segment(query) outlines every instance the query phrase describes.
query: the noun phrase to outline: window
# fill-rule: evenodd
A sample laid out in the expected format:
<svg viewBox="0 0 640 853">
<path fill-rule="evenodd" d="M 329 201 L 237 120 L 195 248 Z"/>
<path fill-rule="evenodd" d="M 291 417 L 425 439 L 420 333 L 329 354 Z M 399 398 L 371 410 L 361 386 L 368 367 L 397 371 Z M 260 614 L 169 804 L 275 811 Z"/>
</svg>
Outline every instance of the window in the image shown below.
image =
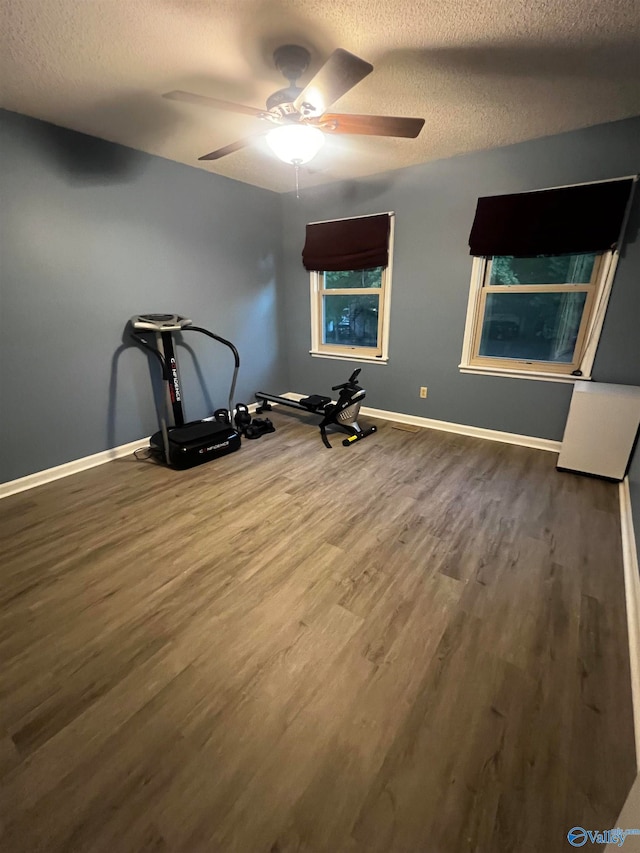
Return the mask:
<svg viewBox="0 0 640 853">
<path fill-rule="evenodd" d="M 386 362 L 388 354 L 392 248 L 393 244 L 393 214 L 380 214 L 376 216 L 316 223 L 307 226 L 307 239 L 302 261 L 310 272 L 311 301 L 311 355 L 366 361 Z"/>
<path fill-rule="evenodd" d="M 632 179 L 625 179 L 511 196 L 497 196 L 479 200 L 470 240 L 471 251 L 474 256 L 461 368 L 470 372 L 501 373 L 568 381 L 575 377 L 589 378 L 608 302 L 618 256 L 616 251 L 631 193 Z M 513 254 L 506 251 L 511 245 Z"/>
<path fill-rule="evenodd" d="M 386 359 L 388 320 L 386 308 L 389 290 L 389 266 L 366 270 L 311 272 L 312 324 L 312 352 L 345 357 Z"/>
<path fill-rule="evenodd" d="M 570 375 L 579 370 L 585 372 L 585 356 L 599 333 L 596 318 L 604 313 L 594 311 L 598 303 L 603 307 L 607 274 L 611 269 L 612 256 L 611 252 L 544 257 L 518 258 L 509 255 L 474 260 L 476 285 L 471 294 L 466 346 L 462 366 L 518 371 Z"/>
</svg>

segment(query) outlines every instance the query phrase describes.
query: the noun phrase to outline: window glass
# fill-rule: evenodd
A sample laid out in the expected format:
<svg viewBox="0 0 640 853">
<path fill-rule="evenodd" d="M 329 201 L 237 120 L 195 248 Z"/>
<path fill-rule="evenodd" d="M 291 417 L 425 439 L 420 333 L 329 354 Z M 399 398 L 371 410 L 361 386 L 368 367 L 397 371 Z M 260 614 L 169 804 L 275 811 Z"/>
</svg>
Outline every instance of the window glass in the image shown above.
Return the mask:
<svg viewBox="0 0 640 853">
<path fill-rule="evenodd" d="M 323 273 L 324 279 L 324 286 L 326 289 L 345 288 L 381 288 L 383 267 L 377 267 L 372 269 L 363 270 L 332 272 L 327 272 Z"/>
<path fill-rule="evenodd" d="M 587 295 L 585 291 L 572 292 L 516 293 L 487 292 L 479 356 L 518 359 L 531 361 L 572 362 Z"/>
<path fill-rule="evenodd" d="M 362 347 L 378 347 L 378 329 L 379 295 L 334 295 L 326 294 L 323 298 L 323 343 Z"/>
<path fill-rule="evenodd" d="M 492 261 L 489 285 L 542 285 L 572 283 L 586 284 L 590 282 L 597 254 L 580 254 L 578 255 L 544 256 L 529 258 L 517 258 L 509 256 L 494 256 Z"/>
</svg>

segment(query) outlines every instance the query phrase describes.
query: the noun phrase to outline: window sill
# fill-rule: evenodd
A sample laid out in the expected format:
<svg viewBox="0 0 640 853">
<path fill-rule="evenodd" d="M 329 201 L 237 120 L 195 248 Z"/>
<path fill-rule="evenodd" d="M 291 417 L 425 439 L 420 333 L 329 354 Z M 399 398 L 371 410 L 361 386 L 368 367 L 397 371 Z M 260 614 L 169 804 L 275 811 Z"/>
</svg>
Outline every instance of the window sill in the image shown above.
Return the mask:
<svg viewBox="0 0 640 853">
<path fill-rule="evenodd" d="M 353 362 L 358 362 L 372 364 L 381 364 L 386 365 L 388 362 L 388 358 L 356 355 L 335 354 L 310 350 L 309 352 L 312 357 Z"/>
<path fill-rule="evenodd" d="M 465 364 L 461 364 L 458 366 L 461 373 L 475 374 L 501 377 L 525 379 L 570 384 L 580 381 L 587 381 L 591 380 L 591 376 L 577 376 L 562 374 L 531 371 L 522 371 L 503 368 L 489 368 L 473 366 Z"/>
</svg>

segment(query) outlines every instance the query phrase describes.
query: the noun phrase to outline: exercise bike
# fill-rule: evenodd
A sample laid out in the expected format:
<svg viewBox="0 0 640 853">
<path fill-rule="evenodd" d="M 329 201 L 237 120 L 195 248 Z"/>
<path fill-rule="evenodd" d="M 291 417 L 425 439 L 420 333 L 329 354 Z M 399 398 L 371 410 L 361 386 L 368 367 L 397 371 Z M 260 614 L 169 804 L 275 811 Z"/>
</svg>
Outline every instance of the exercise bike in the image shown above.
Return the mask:
<svg viewBox="0 0 640 853">
<path fill-rule="evenodd" d="M 257 391 L 255 397 L 260 403 L 256 410 L 257 414 L 270 409 L 273 403 L 313 413 L 322 416 L 319 426 L 321 437 L 325 447 L 331 448 L 326 432 L 327 426 L 336 426 L 348 433 L 348 437 L 342 441 L 343 446 L 347 446 L 368 436 L 377 431 L 376 425 L 363 429 L 358 425 L 357 417 L 366 392 L 356 381 L 362 369 L 357 368 L 346 382 L 332 387 L 332 390 L 340 392 L 336 404 L 328 397 L 320 395 L 311 395 L 297 401 L 281 396 Z"/>
</svg>

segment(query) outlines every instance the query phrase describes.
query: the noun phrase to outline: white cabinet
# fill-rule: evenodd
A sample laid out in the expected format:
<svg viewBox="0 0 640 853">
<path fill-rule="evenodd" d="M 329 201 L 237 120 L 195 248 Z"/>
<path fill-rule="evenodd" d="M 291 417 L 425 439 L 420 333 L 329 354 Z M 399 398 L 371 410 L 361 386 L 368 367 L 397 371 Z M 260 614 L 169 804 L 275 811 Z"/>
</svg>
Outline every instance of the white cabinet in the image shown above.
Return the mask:
<svg viewBox="0 0 640 853">
<path fill-rule="evenodd" d="M 624 478 L 631 453 L 640 423 L 640 388 L 634 386 L 607 384 L 588 381 L 579 381 L 575 384 L 561 450 L 557 464 L 558 468 L 620 480 Z"/>
</svg>

